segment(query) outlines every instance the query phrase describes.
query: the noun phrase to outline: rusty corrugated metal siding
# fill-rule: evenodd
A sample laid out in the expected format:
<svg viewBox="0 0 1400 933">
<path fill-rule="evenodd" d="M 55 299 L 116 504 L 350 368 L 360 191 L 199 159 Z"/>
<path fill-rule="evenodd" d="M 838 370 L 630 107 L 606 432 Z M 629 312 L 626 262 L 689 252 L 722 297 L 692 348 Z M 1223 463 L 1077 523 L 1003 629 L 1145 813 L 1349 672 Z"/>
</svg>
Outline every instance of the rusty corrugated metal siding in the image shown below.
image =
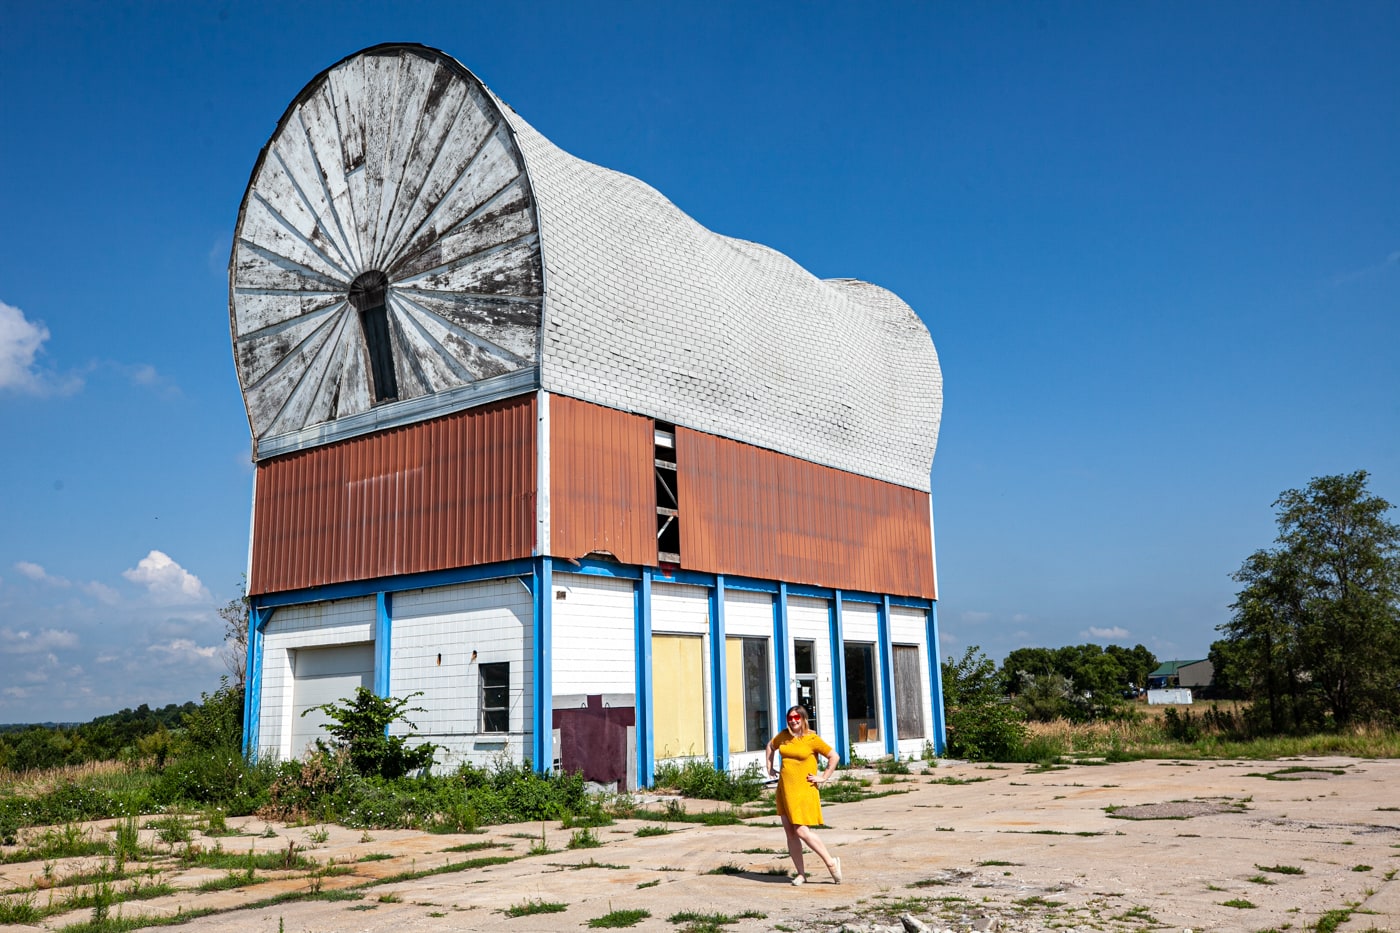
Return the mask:
<svg viewBox="0 0 1400 933">
<path fill-rule="evenodd" d="M 536 403 L 532 394 L 258 463 L 250 595 L 407 573 L 463 567 L 530 556 L 534 548 L 536 463 Z"/>
<path fill-rule="evenodd" d="M 623 563 L 653 566 L 657 563 L 654 456 L 654 423 L 649 419 L 561 396 L 551 395 L 549 404 L 550 440 L 550 550 L 553 556 L 579 558 L 593 551 L 608 551 Z"/>
<path fill-rule="evenodd" d="M 711 435 L 678 427 L 676 434 L 681 534 L 681 564 L 686 569 L 888 594 L 936 598 L 928 493 L 856 475 Z"/>
</svg>

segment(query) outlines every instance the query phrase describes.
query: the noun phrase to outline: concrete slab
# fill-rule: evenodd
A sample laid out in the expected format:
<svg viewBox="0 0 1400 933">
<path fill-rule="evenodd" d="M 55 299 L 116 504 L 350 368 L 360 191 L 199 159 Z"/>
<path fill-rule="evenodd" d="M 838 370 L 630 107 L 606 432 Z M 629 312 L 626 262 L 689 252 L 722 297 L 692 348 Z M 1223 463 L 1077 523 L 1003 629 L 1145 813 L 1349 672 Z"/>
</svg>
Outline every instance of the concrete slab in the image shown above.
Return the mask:
<svg viewBox="0 0 1400 933">
<path fill-rule="evenodd" d="M 945 764 L 927 773 L 889 778 L 862 772 L 883 797 L 825 807 L 821 838 L 843 861 L 846 883 L 833 885 L 813 859 L 810 884 L 793 888 L 786 877 L 790 865 L 776 817 L 757 817 L 735 826 L 674 825 L 666 835 L 638 836 L 636 830 L 655 821 L 624 820 L 592 831 L 603 845 L 568 851 L 571 832 L 554 823 L 494 827 L 474 836 L 282 826 L 247 821 L 251 835 L 223 841 L 227 851 L 285 851 L 289 841 L 349 873 L 318 879 L 290 878 L 230 891 L 195 892 L 188 880 L 173 876 L 179 894 L 122 905 L 123 914 L 227 910 L 284 891 L 359 889 L 357 900 L 289 902 L 212 914 L 186 923 L 189 931 L 301 931 L 576 930 L 615 910 L 647 910 L 634 931 L 679 931 L 684 912 L 726 915 L 725 931 L 872 929 L 872 923 L 896 927 L 906 914 L 937 930 L 997 927 L 1008 931 L 1175 929 L 1224 933 L 1309 928 L 1330 911 L 1352 911 L 1342 930 L 1400 930 L 1400 761 L 1328 758 L 1281 761 L 1155 761 L 1043 769 L 1022 765 Z M 509 909 L 537 903 L 566 904 L 561 912 L 510 916 Z M 75 912 L 45 919 L 49 930 L 87 917 Z M 384 880 L 433 868 L 454 870 L 409 880 Z M 16 866 L 4 866 L 6 886 L 23 883 Z M 526 856 L 542 835 L 550 853 Z M 468 862 L 495 856 L 519 857 L 507 863 Z M 493 845 L 452 853 L 452 846 Z"/>
</svg>

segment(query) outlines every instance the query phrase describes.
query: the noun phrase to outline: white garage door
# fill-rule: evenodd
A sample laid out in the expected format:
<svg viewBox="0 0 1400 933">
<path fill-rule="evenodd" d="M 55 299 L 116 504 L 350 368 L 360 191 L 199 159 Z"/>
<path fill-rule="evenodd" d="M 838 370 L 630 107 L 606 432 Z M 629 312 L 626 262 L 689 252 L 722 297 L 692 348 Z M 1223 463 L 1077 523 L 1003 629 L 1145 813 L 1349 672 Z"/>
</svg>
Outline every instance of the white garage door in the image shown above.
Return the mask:
<svg viewBox="0 0 1400 933">
<path fill-rule="evenodd" d="M 299 758 L 316 739 L 326 737 L 324 725 L 330 721 L 324 712 L 314 708 L 327 703 L 334 703 L 353 696 L 357 687 L 372 689 L 374 677 L 374 643 L 299 649 L 294 651 L 293 668 L 294 674 L 291 754 Z"/>
</svg>

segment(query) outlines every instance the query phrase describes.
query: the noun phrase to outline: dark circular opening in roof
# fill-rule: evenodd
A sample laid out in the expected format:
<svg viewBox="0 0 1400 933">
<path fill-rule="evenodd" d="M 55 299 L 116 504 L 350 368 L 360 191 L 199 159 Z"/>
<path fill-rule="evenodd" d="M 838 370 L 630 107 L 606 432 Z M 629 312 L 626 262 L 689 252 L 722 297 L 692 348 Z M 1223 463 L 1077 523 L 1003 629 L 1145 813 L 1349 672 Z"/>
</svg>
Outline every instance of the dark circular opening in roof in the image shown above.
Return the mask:
<svg viewBox="0 0 1400 933">
<path fill-rule="evenodd" d="M 383 307 L 386 303 L 388 279 L 384 271 L 370 270 L 361 274 L 351 283 L 348 293 L 348 298 L 353 307 L 360 312 Z"/>
</svg>

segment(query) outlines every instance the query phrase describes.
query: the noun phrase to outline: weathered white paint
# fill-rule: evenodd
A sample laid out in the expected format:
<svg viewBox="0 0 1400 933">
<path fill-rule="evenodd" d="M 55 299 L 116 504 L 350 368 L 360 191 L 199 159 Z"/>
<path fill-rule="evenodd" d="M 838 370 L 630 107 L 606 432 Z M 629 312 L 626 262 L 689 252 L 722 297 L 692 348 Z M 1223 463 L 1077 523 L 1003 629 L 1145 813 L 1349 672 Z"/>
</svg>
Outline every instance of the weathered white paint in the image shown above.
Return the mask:
<svg viewBox="0 0 1400 933">
<path fill-rule="evenodd" d="M 291 746 L 294 721 L 292 651 L 303 648 L 373 642 L 376 612 L 374 598 L 358 598 L 278 608 L 265 628 L 259 730 L 259 755 L 287 759 L 302 751 Z"/>
<path fill-rule="evenodd" d="M 633 581 L 564 573 L 560 573 L 557 564 L 553 578 L 552 630 L 553 634 L 553 693 L 554 697 L 596 694 L 618 694 L 635 695 L 635 601 Z"/>
<path fill-rule="evenodd" d="M 293 755 L 299 757 L 312 747 L 317 740 L 330 738 L 326 728 L 332 721 L 321 707 L 327 704 L 341 704 L 356 694 L 358 688 L 373 689 L 375 660 L 373 643 L 298 648 L 288 653 L 293 671 L 291 749 Z"/>
<path fill-rule="evenodd" d="M 239 215 L 230 270 L 230 308 L 237 368 L 255 442 L 316 425 L 532 367 L 538 362 L 542 269 L 534 200 L 518 149 L 497 101 L 458 62 L 426 50 L 399 47 L 348 58 L 309 85 L 287 111 L 260 159 Z M 398 398 L 374 407 L 362 327 L 346 295 L 356 277 L 373 269 L 389 276 L 388 307 Z"/>
<path fill-rule="evenodd" d="M 834 741 L 834 715 L 829 618 L 829 602 L 823 599 L 790 596 L 788 601 L 789 613 L 789 637 L 794 640 L 810 640 L 815 642 L 815 661 L 818 697 L 818 731 L 829 743 Z M 796 671 L 793 667 L 793 678 L 788 691 L 789 698 L 797 695 Z M 839 750 L 844 760 L 845 750 Z"/>
<path fill-rule="evenodd" d="M 442 746 L 436 757 L 436 770 L 446 772 L 464 760 L 484 767 L 500 756 L 519 762 L 527 753 L 532 726 L 533 669 L 529 659 L 533 656 L 532 598 L 518 577 L 398 593 L 392 597 L 392 633 L 391 694 L 399 698 L 422 692 L 410 704 L 424 710 L 409 714 L 419 740 Z M 506 734 L 480 732 L 480 665 L 499 662 L 510 664 L 509 730 Z M 393 733 L 403 735 L 409 730 L 398 724 Z"/>
</svg>

